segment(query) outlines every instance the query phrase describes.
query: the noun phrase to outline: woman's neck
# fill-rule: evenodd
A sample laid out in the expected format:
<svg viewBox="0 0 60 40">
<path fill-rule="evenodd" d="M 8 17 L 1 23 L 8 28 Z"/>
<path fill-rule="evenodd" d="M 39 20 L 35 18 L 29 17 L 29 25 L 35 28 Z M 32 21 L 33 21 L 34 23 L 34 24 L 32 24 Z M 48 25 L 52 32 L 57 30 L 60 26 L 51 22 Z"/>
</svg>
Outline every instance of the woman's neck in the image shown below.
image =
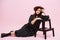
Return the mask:
<svg viewBox="0 0 60 40">
<path fill-rule="evenodd" d="M 37 15 L 36 18 L 38 17 Z"/>
</svg>

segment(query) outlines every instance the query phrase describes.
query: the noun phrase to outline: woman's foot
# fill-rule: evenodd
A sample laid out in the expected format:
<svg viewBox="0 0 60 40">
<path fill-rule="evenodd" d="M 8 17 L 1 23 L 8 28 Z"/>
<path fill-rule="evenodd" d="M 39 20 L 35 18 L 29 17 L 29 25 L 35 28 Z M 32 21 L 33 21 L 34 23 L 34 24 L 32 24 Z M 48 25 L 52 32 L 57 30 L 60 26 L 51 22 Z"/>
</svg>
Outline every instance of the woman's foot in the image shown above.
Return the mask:
<svg viewBox="0 0 60 40">
<path fill-rule="evenodd" d="M 1 33 L 1 38 L 6 37 L 11 35 L 12 34 L 10 33 L 14 31 L 10 31 L 9 33 Z"/>
<path fill-rule="evenodd" d="M 9 36 L 15 36 L 15 32 L 13 31 L 8 32 L 10 33 L 1 33 L 1 38 Z"/>
<path fill-rule="evenodd" d="M 5 35 L 4 37 L 5 33 L 2 33 L 1 36 L 1 38 L 5 37 Z"/>
</svg>

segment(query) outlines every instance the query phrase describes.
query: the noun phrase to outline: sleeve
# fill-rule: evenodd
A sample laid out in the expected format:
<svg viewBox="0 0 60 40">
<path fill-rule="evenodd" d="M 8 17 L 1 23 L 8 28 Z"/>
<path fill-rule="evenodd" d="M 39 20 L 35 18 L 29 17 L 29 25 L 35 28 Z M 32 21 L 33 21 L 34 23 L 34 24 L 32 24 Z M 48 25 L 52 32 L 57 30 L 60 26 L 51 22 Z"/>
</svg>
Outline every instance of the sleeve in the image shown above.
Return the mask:
<svg viewBox="0 0 60 40">
<path fill-rule="evenodd" d="M 34 18 L 33 19 L 33 15 L 30 15 L 29 19 L 29 23 L 31 23 L 31 22 Z"/>
<path fill-rule="evenodd" d="M 34 18 L 33 15 L 30 15 L 28 22 L 29 27 L 35 26 L 31 24 L 31 22 Z"/>
</svg>

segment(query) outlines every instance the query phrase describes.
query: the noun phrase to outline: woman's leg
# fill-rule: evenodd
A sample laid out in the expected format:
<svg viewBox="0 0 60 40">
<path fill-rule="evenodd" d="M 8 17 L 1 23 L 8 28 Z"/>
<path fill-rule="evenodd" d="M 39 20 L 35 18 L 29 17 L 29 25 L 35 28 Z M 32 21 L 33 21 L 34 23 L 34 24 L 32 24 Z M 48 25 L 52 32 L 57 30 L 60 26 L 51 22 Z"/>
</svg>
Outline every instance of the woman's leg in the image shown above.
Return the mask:
<svg viewBox="0 0 60 40">
<path fill-rule="evenodd" d="M 8 33 L 3 33 L 1 34 L 1 38 L 9 36 L 15 37 L 15 31 L 12 31 Z"/>
<path fill-rule="evenodd" d="M 11 32 L 11 35 L 9 36 L 15 37 L 16 35 L 15 36 L 15 31 Z"/>
</svg>

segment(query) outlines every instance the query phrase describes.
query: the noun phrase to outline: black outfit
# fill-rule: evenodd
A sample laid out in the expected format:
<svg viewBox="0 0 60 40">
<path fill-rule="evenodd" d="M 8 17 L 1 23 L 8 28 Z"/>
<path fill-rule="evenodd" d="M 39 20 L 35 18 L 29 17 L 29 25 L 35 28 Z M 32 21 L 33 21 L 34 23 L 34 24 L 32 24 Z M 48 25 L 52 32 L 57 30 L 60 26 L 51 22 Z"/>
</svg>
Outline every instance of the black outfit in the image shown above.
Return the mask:
<svg viewBox="0 0 60 40">
<path fill-rule="evenodd" d="M 41 22 L 40 20 L 37 20 L 33 26 L 31 23 L 31 21 L 36 17 L 34 16 L 36 15 L 32 14 L 29 19 L 29 22 L 26 24 L 20 29 L 15 31 L 15 35 L 18 37 L 22 37 L 33 36 L 36 31 L 37 33 L 37 29 L 38 29 Z M 42 14 L 43 13 L 41 13 L 40 18 Z"/>
</svg>

